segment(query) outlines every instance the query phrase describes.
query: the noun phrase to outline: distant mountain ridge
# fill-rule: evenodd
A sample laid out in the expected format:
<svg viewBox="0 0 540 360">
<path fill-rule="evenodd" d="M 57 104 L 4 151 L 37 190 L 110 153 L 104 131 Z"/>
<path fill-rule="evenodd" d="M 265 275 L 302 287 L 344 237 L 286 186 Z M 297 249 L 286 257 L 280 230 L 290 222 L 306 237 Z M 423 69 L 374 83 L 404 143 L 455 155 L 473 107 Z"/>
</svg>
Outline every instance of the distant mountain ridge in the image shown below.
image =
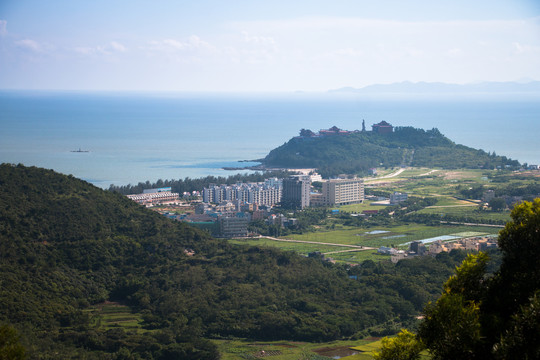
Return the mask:
<svg viewBox="0 0 540 360">
<path fill-rule="evenodd" d="M 485 82 L 469 84 L 456 84 L 437 82 L 413 82 L 406 81 L 402 82 L 387 84 L 375 84 L 359 88 L 345 87 L 328 91 L 334 93 L 338 92 L 347 93 L 375 93 L 379 94 L 384 93 L 533 93 L 540 92 L 540 81 L 520 82 Z"/>
</svg>

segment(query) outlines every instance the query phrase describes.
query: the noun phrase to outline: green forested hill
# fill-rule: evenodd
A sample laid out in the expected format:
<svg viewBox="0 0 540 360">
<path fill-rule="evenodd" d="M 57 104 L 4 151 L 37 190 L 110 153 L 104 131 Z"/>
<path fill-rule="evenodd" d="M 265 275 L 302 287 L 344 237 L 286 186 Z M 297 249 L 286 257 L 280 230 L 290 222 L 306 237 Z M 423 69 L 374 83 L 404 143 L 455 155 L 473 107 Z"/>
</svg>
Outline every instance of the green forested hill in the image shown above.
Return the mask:
<svg viewBox="0 0 540 360">
<path fill-rule="evenodd" d="M 160 359 L 215 359 L 218 355 L 215 346 L 207 338 L 234 336 L 270 340 L 282 339 L 312 341 L 330 340 L 345 337 L 390 333 L 413 320 L 428 300 L 435 299 L 441 290 L 441 285 L 462 258 L 462 254 L 445 255 L 438 260 L 427 258 L 414 260 L 400 265 L 366 262 L 360 267 L 350 268 L 301 257 L 293 253 L 250 247 L 234 247 L 181 223 L 174 222 L 142 207 L 118 194 L 104 191 L 70 176 L 61 175 L 48 170 L 3 164 L 0 168 L 0 324 L 15 328 L 21 335 L 21 341 L 31 358 Z M 89 309 L 105 301 L 126 305 L 142 320 L 141 328 L 105 327 Z M 195 256 L 185 255 L 184 249 L 194 249 Z M 354 274 L 359 280 L 349 279 Z"/>
<path fill-rule="evenodd" d="M 520 166 L 518 162 L 502 156 L 491 155 L 483 151 L 456 144 L 440 133 L 437 129 L 427 130 L 417 129 L 410 127 L 396 127 L 392 133 L 384 134 L 368 131 L 350 133 L 346 135 L 323 136 L 317 137 L 302 136 L 293 138 L 286 143 L 271 151 L 262 161 L 267 166 L 318 168 L 323 176 L 331 176 L 343 173 L 361 173 L 366 171 L 370 168 L 382 166 L 392 167 L 402 165 L 424 167 L 459 168 L 492 168 L 510 166 L 515 167 Z"/>
</svg>

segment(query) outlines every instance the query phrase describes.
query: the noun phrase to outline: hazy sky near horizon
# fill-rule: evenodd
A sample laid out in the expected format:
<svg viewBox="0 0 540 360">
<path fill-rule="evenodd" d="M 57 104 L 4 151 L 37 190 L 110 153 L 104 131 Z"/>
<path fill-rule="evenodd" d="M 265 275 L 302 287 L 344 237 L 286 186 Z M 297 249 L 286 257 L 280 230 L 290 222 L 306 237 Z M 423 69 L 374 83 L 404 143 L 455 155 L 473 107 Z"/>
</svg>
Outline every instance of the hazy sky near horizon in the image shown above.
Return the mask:
<svg viewBox="0 0 540 360">
<path fill-rule="evenodd" d="M 540 80 L 540 0 L 379 0 L 297 0 L 240 0 L 230 1 L 208 0 L 189 1 L 179 0 L 95 0 L 89 1 L 43 0 L 0 0 L 0 89 L 128 90 L 153 91 L 321 91 L 347 86 L 360 87 L 376 83 L 411 81 L 466 83 L 485 81 L 507 81 Z"/>
</svg>

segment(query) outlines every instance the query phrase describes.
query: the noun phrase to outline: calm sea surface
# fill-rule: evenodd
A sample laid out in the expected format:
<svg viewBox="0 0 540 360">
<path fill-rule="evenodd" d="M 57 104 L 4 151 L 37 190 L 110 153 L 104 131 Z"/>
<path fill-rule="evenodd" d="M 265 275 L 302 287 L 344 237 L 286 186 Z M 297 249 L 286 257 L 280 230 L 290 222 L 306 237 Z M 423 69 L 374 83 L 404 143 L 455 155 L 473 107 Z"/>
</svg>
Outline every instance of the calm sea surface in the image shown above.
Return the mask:
<svg viewBox="0 0 540 360">
<path fill-rule="evenodd" d="M 17 163 L 48 168 L 83 179 L 101 187 L 151 180 L 220 175 L 226 176 L 235 172 L 221 170 L 223 166 L 248 165 L 236 161 L 262 158 L 272 149 L 286 142 L 303 128 L 317 131 L 334 125 L 347 130 L 361 129 L 363 118 L 369 131 L 372 124 L 385 120 L 395 126 L 411 126 L 427 129 L 435 127 L 456 143 L 486 150 L 531 164 L 540 164 L 540 97 L 532 95 L 520 96 L 449 96 L 441 97 L 421 95 L 403 97 L 375 96 L 352 94 L 305 94 L 301 93 L 258 95 L 104 93 L 31 92 L 1 91 L 0 96 L 0 162 Z M 90 152 L 71 152 L 80 149 Z"/>
</svg>

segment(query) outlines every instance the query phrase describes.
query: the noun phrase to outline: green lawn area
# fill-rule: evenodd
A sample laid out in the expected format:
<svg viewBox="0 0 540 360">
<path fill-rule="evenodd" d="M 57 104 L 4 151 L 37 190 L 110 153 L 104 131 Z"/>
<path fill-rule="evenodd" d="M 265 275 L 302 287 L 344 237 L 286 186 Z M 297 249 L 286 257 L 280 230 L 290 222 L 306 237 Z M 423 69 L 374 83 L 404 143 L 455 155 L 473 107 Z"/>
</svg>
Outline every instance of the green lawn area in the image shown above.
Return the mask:
<svg viewBox="0 0 540 360">
<path fill-rule="evenodd" d="M 93 323 L 107 329 L 116 328 L 120 327 L 127 331 L 129 330 L 139 332 L 145 331 L 142 327 L 143 321 L 140 314 L 132 312 L 128 306 L 122 305 L 115 303 L 106 303 L 104 304 L 97 304 L 85 310 L 92 317 Z"/>
<path fill-rule="evenodd" d="M 478 204 L 474 202 L 470 201 L 466 201 L 458 199 L 452 196 L 436 196 L 437 202 L 434 206 L 461 206 L 465 207 L 468 206 L 474 209 L 478 207 Z"/>
<path fill-rule="evenodd" d="M 485 170 L 478 170 L 463 169 L 459 170 L 439 170 L 432 173 L 428 176 L 420 177 L 411 176 L 407 177 L 407 171 L 401 174 L 400 177 L 405 177 L 408 181 L 396 184 L 395 191 L 407 192 L 412 195 L 421 196 L 432 196 L 435 194 L 451 196 L 460 195 L 455 188 L 459 185 L 467 184 L 470 186 L 487 184 L 488 182 L 485 176 Z M 423 174 L 429 172 L 429 169 L 422 169 Z"/>
<path fill-rule="evenodd" d="M 343 229 L 317 232 L 311 232 L 298 235 L 291 235 L 284 237 L 290 239 L 342 244 L 357 245 L 371 247 L 377 247 L 403 244 L 415 240 L 421 240 L 439 236 L 472 231 L 485 234 L 497 234 L 500 229 L 487 227 L 461 226 L 442 225 L 440 226 L 430 226 L 419 224 L 410 224 L 391 227 L 382 227 L 368 229 L 353 227 L 344 227 Z"/>
<path fill-rule="evenodd" d="M 446 215 L 444 214 L 466 217 L 471 219 L 467 221 L 472 221 L 481 223 L 482 219 L 493 220 L 502 220 L 506 222 L 510 220 L 510 211 L 498 212 L 485 211 L 481 212 L 476 211 L 477 207 L 472 207 L 464 206 L 454 207 L 451 206 L 447 207 L 433 207 L 422 209 L 417 213 L 437 214 Z"/>
<path fill-rule="evenodd" d="M 337 207 L 333 207 L 332 210 L 337 209 L 341 212 L 354 213 L 362 213 L 362 211 L 367 210 L 380 210 L 386 208 L 386 206 L 375 206 L 369 205 L 374 202 L 372 201 L 364 201 L 364 203 L 358 204 L 344 205 Z"/>
<path fill-rule="evenodd" d="M 249 359 L 266 358 L 274 360 L 324 360 L 339 357 L 344 360 L 372 360 L 371 352 L 379 347 L 381 342 L 377 339 L 373 339 L 346 341 L 335 341 L 327 343 L 316 343 L 294 342 L 281 341 L 275 342 L 253 342 L 242 340 L 215 340 L 223 360 Z M 363 350 L 352 350 L 351 347 L 358 347 L 360 346 L 366 346 L 366 351 L 362 353 Z M 356 355 L 349 355 L 356 353 Z"/>
<path fill-rule="evenodd" d="M 282 242 L 264 238 L 259 239 L 235 239 L 229 240 L 229 243 L 243 245 L 257 246 L 264 247 L 277 247 L 283 250 L 288 251 L 293 251 L 303 255 L 306 255 L 311 252 L 319 251 L 323 253 L 350 249 L 351 248 L 337 246 L 318 244 L 301 243 L 287 242 Z"/>
<path fill-rule="evenodd" d="M 366 250 L 364 251 L 350 252 L 330 254 L 326 255 L 328 257 L 338 262 L 342 263 L 355 264 L 362 263 L 363 261 L 370 260 L 377 262 L 383 260 L 390 260 L 390 255 L 383 255 L 377 254 L 377 250 Z"/>
<path fill-rule="evenodd" d="M 340 229 L 325 231 L 321 231 L 290 235 L 282 238 L 320 243 L 342 244 L 378 248 L 382 246 L 407 248 L 406 243 L 416 240 L 422 240 L 445 235 L 451 235 L 465 237 L 492 234 L 498 234 L 500 228 L 486 227 L 445 225 L 431 226 L 416 224 L 374 228 L 369 229 L 353 227 L 344 227 Z M 320 244 L 285 242 L 277 241 L 265 238 L 255 239 L 240 239 L 228 240 L 233 244 L 267 247 L 274 247 L 289 251 L 294 251 L 305 256 L 311 252 L 318 251 L 324 253 L 347 250 L 352 248 Z M 363 250 L 365 251 L 334 253 L 326 255 L 339 262 L 354 263 L 360 263 L 368 259 L 373 261 L 388 260 L 389 257 L 376 254 L 376 250 Z"/>
</svg>

